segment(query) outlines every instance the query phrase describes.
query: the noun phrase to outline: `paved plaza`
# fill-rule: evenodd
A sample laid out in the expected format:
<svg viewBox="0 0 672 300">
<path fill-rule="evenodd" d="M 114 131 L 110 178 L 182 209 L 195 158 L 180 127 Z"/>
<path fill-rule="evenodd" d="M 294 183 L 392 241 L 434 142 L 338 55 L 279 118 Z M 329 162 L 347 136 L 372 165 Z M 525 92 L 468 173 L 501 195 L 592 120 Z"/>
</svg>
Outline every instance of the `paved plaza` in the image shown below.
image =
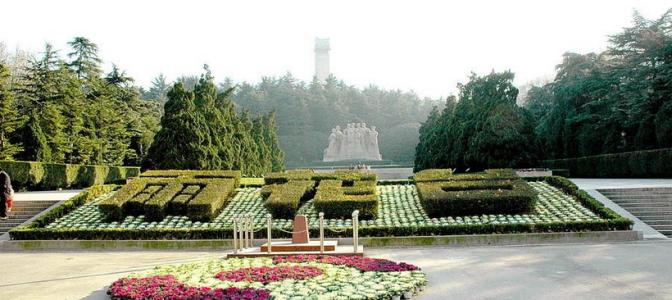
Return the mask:
<svg viewBox="0 0 672 300">
<path fill-rule="evenodd" d="M 632 243 L 532 246 L 445 248 L 401 248 L 367 249 L 369 256 L 409 262 L 421 266 L 429 277 L 429 287 L 417 299 L 423 300 L 436 299 L 672 299 L 672 263 L 670 257 L 672 241 L 644 241 Z M 144 270 L 158 264 L 182 263 L 221 257 L 223 253 L 166 251 L 162 252 L 135 251 L 131 252 L 46 252 L 0 253 L 0 263 L 3 267 L 0 283 L 0 299 L 107 299 L 105 294 L 106 286 L 114 280 L 131 272 Z"/>
</svg>

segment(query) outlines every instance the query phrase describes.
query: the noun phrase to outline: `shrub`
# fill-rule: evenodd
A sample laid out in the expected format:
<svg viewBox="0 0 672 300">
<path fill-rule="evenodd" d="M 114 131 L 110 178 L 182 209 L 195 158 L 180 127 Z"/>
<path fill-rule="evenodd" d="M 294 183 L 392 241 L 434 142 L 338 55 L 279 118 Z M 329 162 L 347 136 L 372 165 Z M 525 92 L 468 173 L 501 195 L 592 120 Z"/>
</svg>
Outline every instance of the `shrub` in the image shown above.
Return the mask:
<svg viewBox="0 0 672 300">
<path fill-rule="evenodd" d="M 265 175 L 264 180 L 266 185 L 273 184 L 281 184 L 293 180 L 304 180 L 302 181 L 310 180 L 318 182 L 322 180 L 341 180 L 351 182 L 360 180 L 369 181 L 377 181 L 377 176 L 375 173 L 361 172 L 349 170 L 337 170 L 331 173 L 316 173 L 312 170 L 308 169 L 299 169 L 297 170 L 293 170 L 282 172 L 276 172 Z"/>
<path fill-rule="evenodd" d="M 178 170 L 152 170 L 144 173 L 126 185 L 112 197 L 99 203 L 99 209 L 106 215 L 108 220 L 121 220 L 127 215 L 144 215 L 148 220 L 157 221 L 162 219 L 169 213 L 175 215 L 185 215 L 196 221 L 213 219 L 226 204 L 229 196 L 235 189 L 240 175 L 240 171 L 200 171 Z"/>
<path fill-rule="evenodd" d="M 141 177 L 171 178 L 179 178 L 177 177 L 186 178 L 230 178 L 235 180 L 235 185 L 238 186 L 240 181 L 241 176 L 241 172 L 237 170 L 148 170 L 139 175 Z"/>
<path fill-rule="evenodd" d="M 307 169 L 299 169 L 297 170 L 291 170 L 283 172 L 277 172 L 269 173 L 264 176 L 264 180 L 266 185 L 277 184 L 281 184 L 286 183 L 291 180 L 304 181 L 311 180 L 315 174 L 313 170 Z"/>
<path fill-rule="evenodd" d="M 571 158 L 551 160 L 543 161 L 544 166 L 553 169 L 567 169 L 572 176 L 579 177 L 636 178 L 661 178 L 672 177 L 672 148 L 649 150 L 628 152 Z"/>
<path fill-rule="evenodd" d="M 378 211 L 378 197 L 376 193 L 376 181 L 354 181 L 351 186 L 344 186 L 344 181 L 340 180 L 322 180 L 317 188 L 313 204 L 317 210 L 324 213 L 326 218 L 349 218 L 354 210 L 359 210 L 359 215 L 361 219 L 376 218 Z"/>
<path fill-rule="evenodd" d="M 124 204 L 145 189 L 147 182 L 142 180 L 136 179 L 125 185 L 111 197 L 98 203 L 99 210 L 106 216 L 108 220 L 121 220 L 124 216 Z"/>
<path fill-rule="evenodd" d="M 276 184 L 264 186 L 261 191 L 262 197 L 266 198 L 264 205 L 269 212 L 276 218 L 292 219 L 299 208 L 301 203 L 302 202 L 313 197 L 314 193 L 314 187 L 315 183 L 313 181 L 299 180 L 292 180 L 283 184 Z"/>
<path fill-rule="evenodd" d="M 416 182 L 426 182 L 449 181 L 462 181 L 481 180 L 504 179 L 512 179 L 519 178 L 515 171 L 512 169 L 488 169 L 483 172 L 465 173 L 459 173 L 455 174 L 449 169 L 427 169 L 419 172 L 415 174 L 414 178 Z"/>
<path fill-rule="evenodd" d="M 417 186 L 421 204 L 429 216 L 434 217 L 489 214 L 499 214 L 528 212 L 533 208 L 537 198 L 536 193 L 524 180 L 488 180 L 477 182 L 417 182 Z"/>
<path fill-rule="evenodd" d="M 187 204 L 186 209 L 186 214 L 191 220 L 200 221 L 213 220 L 217 215 L 228 203 L 230 196 L 234 191 L 236 186 L 236 181 L 233 179 L 227 178 L 225 179 L 206 179 L 206 183 L 199 193 L 194 196 Z M 194 184 L 196 180 L 192 180 L 188 184 Z"/>
<path fill-rule="evenodd" d="M 148 201 L 144 202 L 143 206 L 145 218 L 150 221 L 159 221 L 165 217 L 168 203 L 179 193 L 183 190 L 183 185 L 179 182 L 173 182 L 168 184 L 164 187 L 155 192 L 155 194 Z"/>
<path fill-rule="evenodd" d="M 87 187 L 109 183 L 116 183 L 124 180 L 129 176 L 133 176 L 139 174 L 139 168 L 135 167 L 117 167 L 95 166 L 54 163 L 31 162 L 25 161 L 0 161 L 0 169 L 6 171 L 10 176 L 15 189 L 44 190 L 52 190 L 61 188 L 80 187 Z"/>
<path fill-rule="evenodd" d="M 452 169 L 427 169 L 421 171 L 414 174 L 414 178 L 416 182 L 442 181 L 447 181 L 451 179 L 452 175 Z"/>
</svg>

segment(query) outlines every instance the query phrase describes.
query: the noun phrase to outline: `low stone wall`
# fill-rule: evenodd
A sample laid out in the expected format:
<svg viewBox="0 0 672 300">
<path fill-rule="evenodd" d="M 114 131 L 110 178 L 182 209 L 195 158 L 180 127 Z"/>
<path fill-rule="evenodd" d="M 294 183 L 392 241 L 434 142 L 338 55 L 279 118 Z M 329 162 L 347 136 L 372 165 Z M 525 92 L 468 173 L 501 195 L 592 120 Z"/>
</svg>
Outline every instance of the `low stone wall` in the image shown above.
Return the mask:
<svg viewBox="0 0 672 300">
<path fill-rule="evenodd" d="M 389 247 L 411 247 L 434 246 L 462 247 L 477 246 L 530 245 L 576 243 L 626 242 L 643 240 L 641 231 L 593 231 L 589 232 L 528 233 L 510 234 L 464 235 L 437 236 L 399 237 L 360 237 L 360 244 L 370 248 Z M 0 242 L 0 251 L 53 250 L 116 250 L 120 251 L 135 250 L 191 250 L 196 251 L 209 250 L 227 252 L 232 250 L 233 242 L 230 238 L 220 240 L 38 240 L 4 241 Z M 352 239 L 338 239 L 340 245 L 352 245 Z M 266 242 L 266 239 L 255 239 L 254 244 L 258 246 Z"/>
</svg>

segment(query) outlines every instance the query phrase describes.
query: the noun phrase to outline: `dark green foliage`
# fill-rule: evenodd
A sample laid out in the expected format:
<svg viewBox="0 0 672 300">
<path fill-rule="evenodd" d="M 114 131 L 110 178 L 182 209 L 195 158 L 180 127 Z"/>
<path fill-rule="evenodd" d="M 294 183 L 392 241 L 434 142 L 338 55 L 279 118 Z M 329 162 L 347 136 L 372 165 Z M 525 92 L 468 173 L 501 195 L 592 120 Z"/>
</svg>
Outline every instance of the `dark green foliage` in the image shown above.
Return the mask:
<svg viewBox="0 0 672 300">
<path fill-rule="evenodd" d="M 358 210 L 360 219 L 371 219 L 376 217 L 378 213 L 378 196 L 376 190 L 376 181 L 356 181 L 352 182 L 352 186 L 347 186 L 343 180 L 333 180 L 329 179 L 320 181 L 313 203 L 317 211 L 324 213 L 326 218 L 351 218 L 353 211 Z"/>
<path fill-rule="evenodd" d="M 97 45 L 86 38 L 78 37 L 69 42 L 72 50 L 67 61 L 59 57 L 57 51 L 47 44 L 43 54 L 29 61 L 21 77 L 13 87 L 15 106 L 14 110 L 22 118 L 16 120 L 11 112 L 3 112 L 10 122 L 4 123 L 9 127 L 4 129 L 10 142 L 16 145 L 21 144 L 22 148 L 3 158 L 8 159 L 75 164 L 106 165 L 138 164 L 142 157 L 146 155 L 146 149 L 154 134 L 158 129 L 158 121 L 161 111 L 157 101 L 139 101 L 137 88 L 132 84 L 133 80 L 115 66 L 109 74 L 103 76 L 100 66 L 101 61 L 97 53 Z M 13 132 L 6 130 L 16 126 Z M 2 137 L 0 129 L 0 142 Z"/>
<path fill-rule="evenodd" d="M 552 169 L 565 169 L 569 170 L 569 174 L 574 177 L 620 178 L 667 178 L 672 177 L 672 149 L 663 149 L 627 152 L 612 154 L 607 154 L 575 158 L 551 160 L 543 161 L 543 165 Z"/>
<path fill-rule="evenodd" d="M 293 219 L 294 216 L 299 208 L 301 203 L 313 197 L 315 194 L 314 186 L 315 182 L 307 180 L 294 180 L 281 184 L 267 185 L 262 188 L 262 196 L 266 198 L 264 205 L 274 218 Z"/>
<path fill-rule="evenodd" d="M 538 150 L 532 115 L 516 105 L 517 89 L 513 85 L 513 72 L 493 73 L 482 77 L 472 74 L 468 83 L 459 86 L 459 102 L 456 103 L 454 98 L 449 98 L 443 111 L 433 110 L 426 121 L 420 128 L 420 141 L 416 148 L 415 170 L 420 170 L 428 168 L 456 168 L 461 170 L 470 169 L 475 170 L 500 167 L 521 167 L 532 166 L 536 162 Z"/>
<path fill-rule="evenodd" d="M 24 150 L 20 143 L 16 144 L 9 140 L 10 138 L 15 131 L 24 124 L 27 118 L 23 115 L 19 114 L 17 105 L 13 95 L 10 90 L 10 75 L 9 68 L 0 61 L 0 159 L 3 160 L 12 159 L 16 153 Z"/>
<path fill-rule="evenodd" d="M 631 26 L 610 37 L 609 49 L 601 53 L 590 53 L 586 54 L 568 53 L 564 54 L 562 63 L 557 66 L 557 75 L 553 81 L 528 94 L 526 107 L 532 111 L 538 121 L 536 132 L 541 141 L 547 159 L 577 158 L 592 164 L 601 158 L 583 160 L 581 157 L 603 154 L 672 147 L 672 69 L 672 33 L 669 29 L 672 25 L 672 10 L 668 10 L 663 16 L 654 20 L 647 20 L 636 12 Z M 588 174 L 642 174 L 646 177 L 657 175 L 626 171 L 632 168 L 623 163 L 614 163 L 614 168 L 625 169 L 615 173 L 604 170 L 590 171 L 590 166 L 582 166 L 587 170 L 571 175 Z"/>
<path fill-rule="evenodd" d="M 17 161 L 0 161 L 0 169 L 10 174 L 15 189 L 46 190 L 53 190 L 61 188 L 75 188 L 88 187 L 108 183 L 116 183 L 124 180 L 129 177 L 137 176 L 139 169 L 138 167 L 120 167 L 92 166 L 52 163 L 48 163 Z"/>
<path fill-rule="evenodd" d="M 246 112 L 240 115 L 236 114 L 233 104 L 229 98 L 232 89 L 218 94 L 212 77 L 206 68 L 206 74 L 202 75 L 192 91 L 186 90 L 181 82 L 177 82 L 168 92 L 164 115 L 161 120 L 161 128 L 150 148 L 144 165 L 148 168 L 210 170 L 229 169 L 240 170 L 247 175 L 258 175 L 271 171 L 274 167 L 279 168 L 283 166 L 275 161 L 283 156 L 277 147 L 277 139 L 271 116 L 261 116 L 253 121 Z M 271 120 L 265 122 L 265 118 Z"/>
<path fill-rule="evenodd" d="M 537 199 L 536 192 L 523 180 L 486 180 L 434 182 L 416 182 L 420 199 L 423 207 L 429 216 L 434 217 L 492 214 L 504 214 L 528 212 L 532 210 Z"/>
</svg>

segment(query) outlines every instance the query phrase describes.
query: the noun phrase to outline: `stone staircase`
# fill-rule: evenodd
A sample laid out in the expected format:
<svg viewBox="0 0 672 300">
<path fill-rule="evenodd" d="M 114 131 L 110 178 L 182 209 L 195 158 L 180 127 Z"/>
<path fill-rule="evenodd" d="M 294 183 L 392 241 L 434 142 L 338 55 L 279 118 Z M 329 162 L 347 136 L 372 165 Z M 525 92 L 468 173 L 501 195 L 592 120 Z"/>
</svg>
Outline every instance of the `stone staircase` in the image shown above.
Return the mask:
<svg viewBox="0 0 672 300">
<path fill-rule="evenodd" d="M 651 227 L 668 237 L 672 237 L 672 188 L 633 188 L 631 189 L 609 189 L 597 190 L 603 195 L 629 212 Z"/>
<path fill-rule="evenodd" d="M 14 201 L 14 206 L 10 214 L 10 218 L 6 220 L 0 220 L 0 236 L 7 232 L 11 229 L 25 222 L 34 216 L 40 213 L 48 208 L 53 205 L 60 201 L 45 201 L 31 200 L 29 201 Z"/>
</svg>

